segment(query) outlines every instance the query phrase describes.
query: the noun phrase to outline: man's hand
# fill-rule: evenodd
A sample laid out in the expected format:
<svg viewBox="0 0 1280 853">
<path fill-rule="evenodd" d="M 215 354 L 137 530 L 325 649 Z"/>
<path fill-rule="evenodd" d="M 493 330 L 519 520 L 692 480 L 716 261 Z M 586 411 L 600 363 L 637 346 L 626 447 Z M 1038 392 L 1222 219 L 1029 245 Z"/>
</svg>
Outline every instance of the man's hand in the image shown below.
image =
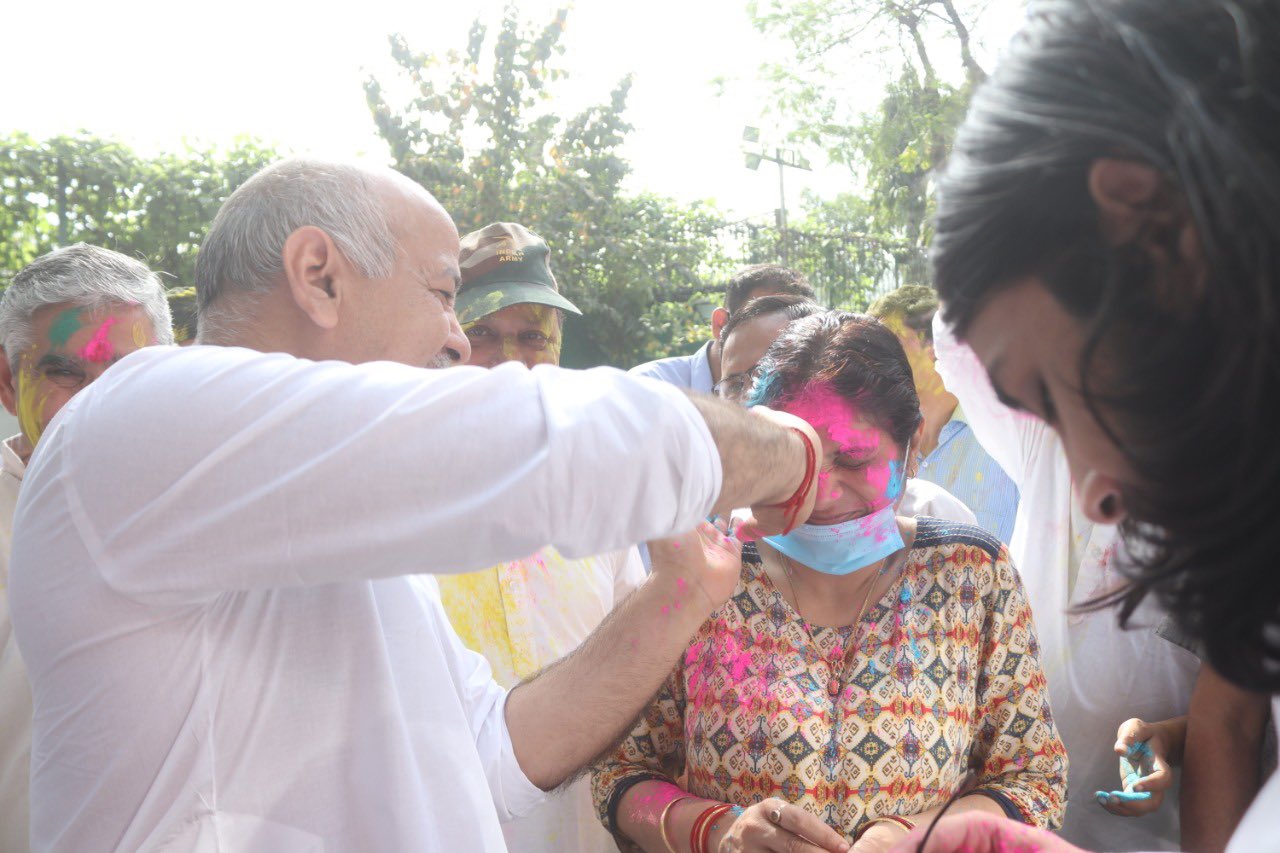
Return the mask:
<svg viewBox="0 0 1280 853">
<path fill-rule="evenodd" d="M 1165 791 L 1173 785 L 1173 775 L 1169 763 L 1170 746 L 1163 727 L 1136 718 L 1125 721 L 1118 729 L 1115 751 L 1120 757 L 1120 790 L 1107 792 L 1099 791 L 1094 794 L 1099 804 L 1110 812 L 1119 816 L 1132 817 L 1154 813 L 1161 807 Z"/>
<path fill-rule="evenodd" d="M 799 806 L 787 803 L 779 798 L 769 798 L 744 810 L 724 831 L 712 833 L 712 847 L 720 853 L 753 853 L 767 851 L 778 853 L 820 853 L 824 851 L 843 853 L 851 849 L 847 841 L 820 819 Z"/>
<path fill-rule="evenodd" d="M 648 545 L 654 577 L 669 578 L 679 592 L 692 592 L 696 590 L 705 601 L 676 598 L 670 606 L 678 609 L 686 604 L 702 608 L 704 615 L 712 612 L 726 601 L 735 588 L 741 573 L 741 543 L 731 535 L 728 526 L 722 521 L 715 525 L 703 521 L 694 531 L 676 538 L 651 541 Z"/>
<path fill-rule="evenodd" d="M 817 492 L 817 470 L 822 464 L 822 445 L 812 427 L 806 422 L 789 414 L 758 407 L 748 411 L 736 405 L 702 394 L 690 393 L 689 398 L 702 416 L 718 450 L 722 475 L 721 491 L 711 512 L 725 516 L 740 508 L 751 507 L 755 516 L 752 525 L 741 534 L 749 539 L 779 533 L 793 525 L 804 523 L 812 511 Z M 795 511 L 785 511 L 780 507 L 796 494 L 807 478 L 811 480 Z M 814 460 L 813 476 L 807 477 L 810 457 Z"/>
<path fill-rule="evenodd" d="M 986 812 L 974 811 L 941 819 L 930 835 L 927 847 L 921 852 L 920 844 L 929 828 L 927 824 L 921 825 L 893 849 L 892 853 L 952 853 L 959 850 L 968 853 L 1087 853 L 1049 832 L 1031 827 Z"/>
<path fill-rule="evenodd" d="M 805 464 L 800 468 L 801 479 L 796 480 L 788 494 L 781 500 L 768 503 L 758 502 L 751 506 L 752 517 L 746 520 L 741 527 L 741 534 L 745 542 L 765 536 L 783 533 L 807 521 L 816 502 L 818 490 L 818 476 L 823 460 L 823 448 L 817 433 L 808 422 L 791 414 L 761 406 L 750 408 L 752 414 L 785 428 L 797 439 L 796 443 L 804 456 Z M 787 507 L 786 502 L 797 493 L 807 474 L 809 478 L 808 489 L 797 506 Z M 791 430 L 799 431 L 810 445 L 807 449 L 797 434 Z M 807 465 L 811 457 L 813 461 L 812 468 Z"/>
</svg>

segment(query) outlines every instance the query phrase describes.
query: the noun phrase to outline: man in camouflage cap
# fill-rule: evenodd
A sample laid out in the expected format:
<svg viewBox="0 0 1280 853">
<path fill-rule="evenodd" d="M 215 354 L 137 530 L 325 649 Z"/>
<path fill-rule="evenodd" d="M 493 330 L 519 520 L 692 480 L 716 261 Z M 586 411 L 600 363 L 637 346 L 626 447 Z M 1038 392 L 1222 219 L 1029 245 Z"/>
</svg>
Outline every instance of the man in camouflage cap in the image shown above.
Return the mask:
<svg viewBox="0 0 1280 853">
<path fill-rule="evenodd" d="M 457 317 L 473 349 L 468 364 L 489 368 L 508 361 L 520 361 L 530 368 L 538 364 L 559 364 L 563 310 L 581 315 L 580 310 L 560 293 L 549 263 L 549 247 L 539 236 L 518 224 L 497 222 L 462 237 L 460 249 L 461 286 L 457 298 Z"/>
<path fill-rule="evenodd" d="M 496 681 L 507 689 L 576 649 L 617 603 L 646 578 L 636 547 L 582 559 L 568 559 L 549 546 L 528 557 L 477 572 L 437 576 L 442 600 L 453 627 L 465 644 L 488 658 Z M 462 237 L 460 253 L 461 284 L 455 309 L 473 350 L 468 364 L 489 368 L 515 361 L 530 366 L 559 363 L 562 311 L 581 312 L 559 292 L 549 265 L 548 245 L 534 233 L 515 223 L 495 223 Z M 617 847 L 596 816 L 586 779 L 580 779 L 560 796 L 503 825 L 508 849 L 514 853 L 598 853 Z"/>
</svg>

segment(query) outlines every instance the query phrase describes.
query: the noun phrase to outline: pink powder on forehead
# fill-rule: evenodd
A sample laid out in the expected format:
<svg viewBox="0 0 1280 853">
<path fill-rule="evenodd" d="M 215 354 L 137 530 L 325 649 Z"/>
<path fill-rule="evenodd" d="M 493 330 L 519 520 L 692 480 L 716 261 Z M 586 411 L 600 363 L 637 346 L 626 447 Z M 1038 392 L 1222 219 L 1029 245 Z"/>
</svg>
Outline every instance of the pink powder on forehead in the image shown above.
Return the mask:
<svg viewBox="0 0 1280 853">
<path fill-rule="evenodd" d="M 110 361 L 115 353 L 114 347 L 108 336 L 111 326 L 118 322 L 116 317 L 110 316 L 105 319 L 95 332 L 92 338 L 79 352 L 79 356 L 86 361 L 98 363 L 104 363 Z"/>
<path fill-rule="evenodd" d="M 810 383 L 799 392 L 785 401 L 781 409 L 806 421 L 818 431 L 823 432 L 844 452 L 868 452 L 876 450 L 880 444 L 877 430 L 862 430 L 855 428 L 854 424 L 858 417 L 855 407 L 847 400 L 835 391 L 829 382 Z"/>
</svg>

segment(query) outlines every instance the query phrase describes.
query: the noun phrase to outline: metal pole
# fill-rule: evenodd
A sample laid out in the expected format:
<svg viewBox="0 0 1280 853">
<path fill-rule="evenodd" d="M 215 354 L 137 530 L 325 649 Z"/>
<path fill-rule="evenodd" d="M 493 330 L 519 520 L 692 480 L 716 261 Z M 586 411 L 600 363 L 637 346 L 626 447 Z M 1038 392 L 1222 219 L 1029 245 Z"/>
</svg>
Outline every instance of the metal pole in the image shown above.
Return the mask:
<svg viewBox="0 0 1280 853">
<path fill-rule="evenodd" d="M 785 203 L 784 166 L 781 148 L 776 148 L 775 154 L 779 172 L 780 214 L 780 230 L 782 245 L 782 261 L 784 265 L 789 264 L 789 242 L 787 238 L 787 220 Z"/>
<path fill-rule="evenodd" d="M 56 167 L 57 195 L 56 200 L 58 220 L 58 245 L 62 247 L 67 245 L 68 238 L 67 225 L 66 174 L 61 156 L 56 156 Z"/>
</svg>

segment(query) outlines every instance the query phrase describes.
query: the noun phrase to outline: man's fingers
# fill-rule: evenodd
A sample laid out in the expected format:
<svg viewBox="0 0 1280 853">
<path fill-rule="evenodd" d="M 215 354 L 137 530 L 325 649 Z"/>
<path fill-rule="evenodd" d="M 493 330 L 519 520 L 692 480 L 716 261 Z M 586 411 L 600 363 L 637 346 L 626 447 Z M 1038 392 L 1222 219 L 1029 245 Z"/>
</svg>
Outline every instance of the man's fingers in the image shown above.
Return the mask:
<svg viewBox="0 0 1280 853">
<path fill-rule="evenodd" d="M 1132 785 L 1132 790 L 1138 792 L 1153 792 L 1164 791 L 1170 788 L 1173 782 L 1173 774 L 1167 763 L 1161 757 L 1156 758 L 1154 771 L 1138 780 Z"/>
<path fill-rule="evenodd" d="M 805 850 L 822 850 L 840 853 L 849 849 L 849 845 L 844 838 L 819 818 L 810 813 L 802 807 L 792 804 L 781 805 L 779 827 L 797 837 L 796 841 L 807 842 L 809 846 L 789 848 L 783 853 Z"/>
<path fill-rule="evenodd" d="M 1152 729 L 1144 720 L 1132 718 L 1119 725 L 1117 732 L 1117 738 L 1114 749 L 1117 754 L 1123 756 L 1130 756 L 1135 744 L 1149 740 L 1153 733 Z"/>
</svg>

